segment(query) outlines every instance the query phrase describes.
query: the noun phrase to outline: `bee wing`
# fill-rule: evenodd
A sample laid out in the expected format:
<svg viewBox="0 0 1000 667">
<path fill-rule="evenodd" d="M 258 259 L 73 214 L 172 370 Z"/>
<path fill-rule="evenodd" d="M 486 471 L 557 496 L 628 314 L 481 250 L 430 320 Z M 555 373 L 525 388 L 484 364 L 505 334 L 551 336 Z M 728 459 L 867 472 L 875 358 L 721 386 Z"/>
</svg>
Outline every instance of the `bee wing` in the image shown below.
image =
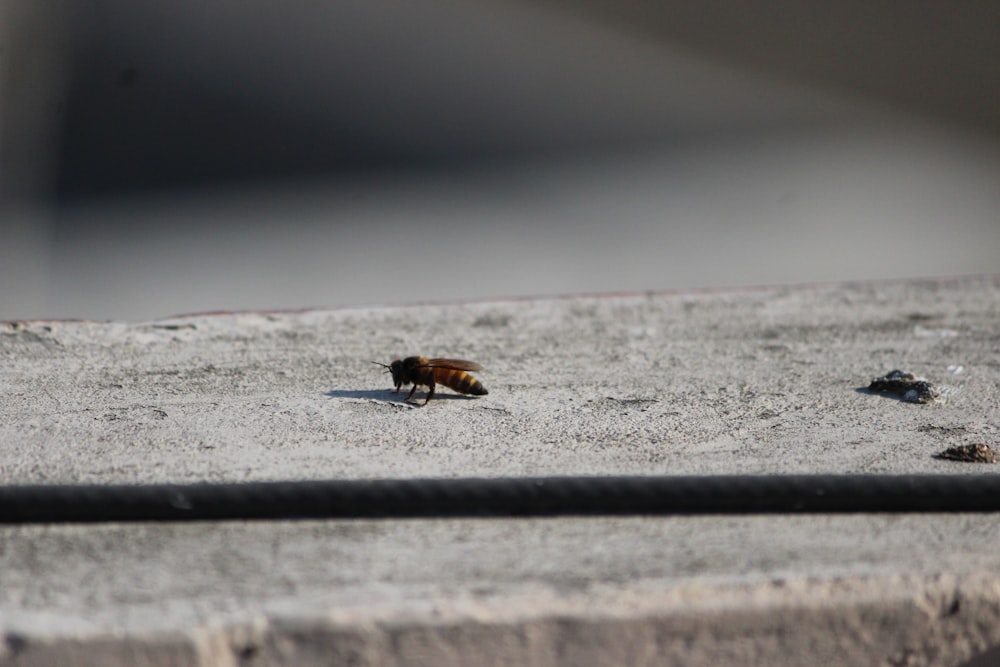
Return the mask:
<svg viewBox="0 0 1000 667">
<path fill-rule="evenodd" d="M 422 365 L 423 368 L 443 368 L 455 370 L 470 371 L 480 371 L 481 367 L 479 364 L 466 360 L 443 358 L 435 358 L 427 361 L 427 363 Z"/>
</svg>

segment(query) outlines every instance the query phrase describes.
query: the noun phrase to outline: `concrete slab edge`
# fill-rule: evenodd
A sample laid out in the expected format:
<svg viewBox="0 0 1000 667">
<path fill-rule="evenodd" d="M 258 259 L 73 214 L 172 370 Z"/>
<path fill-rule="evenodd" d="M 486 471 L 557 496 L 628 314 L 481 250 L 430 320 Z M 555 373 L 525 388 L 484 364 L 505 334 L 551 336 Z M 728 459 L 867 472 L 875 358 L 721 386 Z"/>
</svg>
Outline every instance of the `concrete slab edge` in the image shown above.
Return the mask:
<svg viewBox="0 0 1000 667">
<path fill-rule="evenodd" d="M 633 585 L 625 589 L 591 590 L 569 595 L 529 594 L 503 598 L 431 600 L 336 611 L 309 616 L 273 616 L 240 623 L 206 625 L 189 632 L 164 631 L 152 634 L 29 635 L 6 630 L 0 652 L 0 667 L 44 664 L 163 667 L 177 665 L 240 667 L 277 664 L 379 666 L 438 665 L 442 667 L 509 665 L 549 666 L 778 664 L 787 665 L 946 665 L 984 667 L 1000 659 L 1000 577 L 985 573 L 960 577 L 951 576 L 772 580 L 752 586 L 722 583 L 656 589 Z"/>
</svg>

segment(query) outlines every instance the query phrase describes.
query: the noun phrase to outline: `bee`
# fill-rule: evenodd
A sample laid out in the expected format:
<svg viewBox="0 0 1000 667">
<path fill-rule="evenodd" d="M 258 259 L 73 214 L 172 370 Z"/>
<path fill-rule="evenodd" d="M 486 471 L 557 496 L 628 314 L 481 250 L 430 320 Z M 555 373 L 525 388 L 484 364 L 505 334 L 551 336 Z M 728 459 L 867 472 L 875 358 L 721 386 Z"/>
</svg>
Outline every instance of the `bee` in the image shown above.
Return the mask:
<svg viewBox="0 0 1000 667">
<path fill-rule="evenodd" d="M 480 364 L 464 360 L 443 358 L 428 359 L 422 356 L 414 356 L 403 359 L 396 359 L 388 365 L 377 362 L 372 362 L 387 369 L 392 375 L 397 394 L 401 386 L 410 384 L 414 385 L 405 400 L 410 401 L 418 386 L 425 385 L 429 387 L 424 405 L 433 397 L 436 383 L 442 384 L 462 394 L 485 395 L 489 393 L 479 380 L 466 371 L 481 371 Z"/>
</svg>

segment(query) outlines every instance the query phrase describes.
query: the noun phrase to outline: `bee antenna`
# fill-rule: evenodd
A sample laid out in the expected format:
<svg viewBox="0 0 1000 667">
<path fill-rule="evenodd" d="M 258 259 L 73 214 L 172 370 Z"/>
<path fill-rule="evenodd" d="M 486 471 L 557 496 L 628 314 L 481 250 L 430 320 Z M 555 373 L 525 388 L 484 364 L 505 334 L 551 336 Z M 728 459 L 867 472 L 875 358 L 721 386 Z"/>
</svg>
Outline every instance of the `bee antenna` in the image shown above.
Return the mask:
<svg viewBox="0 0 1000 667">
<path fill-rule="evenodd" d="M 387 371 L 388 373 L 390 369 L 391 371 L 391 366 L 385 364 L 380 362 L 374 361 L 370 362 L 381 366 L 387 369 L 386 373 Z"/>
</svg>

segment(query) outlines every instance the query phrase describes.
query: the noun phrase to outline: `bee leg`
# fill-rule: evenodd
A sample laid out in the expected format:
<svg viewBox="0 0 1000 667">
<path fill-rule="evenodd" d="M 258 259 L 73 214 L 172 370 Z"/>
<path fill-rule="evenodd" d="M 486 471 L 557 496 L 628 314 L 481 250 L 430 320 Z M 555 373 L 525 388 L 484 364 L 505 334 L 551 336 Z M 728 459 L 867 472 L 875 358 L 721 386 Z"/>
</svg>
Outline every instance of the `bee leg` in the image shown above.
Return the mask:
<svg viewBox="0 0 1000 667">
<path fill-rule="evenodd" d="M 418 385 L 414 383 L 413 387 L 407 396 L 405 400 L 407 402 L 409 402 L 416 390 Z"/>
<path fill-rule="evenodd" d="M 428 405 L 427 404 L 433 396 L 435 388 L 435 384 L 433 382 L 427 386 L 429 386 L 428 392 L 426 397 L 424 405 Z"/>
</svg>

